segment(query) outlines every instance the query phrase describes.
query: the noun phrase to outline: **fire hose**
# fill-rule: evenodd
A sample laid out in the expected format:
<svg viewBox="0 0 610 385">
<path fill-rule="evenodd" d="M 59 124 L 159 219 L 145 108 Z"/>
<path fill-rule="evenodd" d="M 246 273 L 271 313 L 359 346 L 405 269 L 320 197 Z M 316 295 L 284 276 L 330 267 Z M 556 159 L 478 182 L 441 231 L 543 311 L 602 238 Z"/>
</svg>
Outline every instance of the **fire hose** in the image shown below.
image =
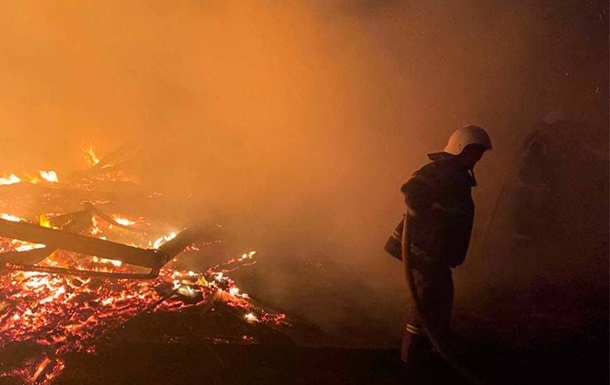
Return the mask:
<svg viewBox="0 0 610 385">
<path fill-rule="evenodd" d="M 484 381 L 478 376 L 474 374 L 471 370 L 459 362 L 457 358 L 443 338 L 439 337 L 439 333 L 432 325 L 429 319 L 428 319 L 416 286 L 411 265 L 411 240 L 407 235 L 408 215 L 404 215 L 403 227 L 401 241 L 401 252 L 404 265 L 406 278 L 412 299 L 415 305 L 415 309 L 421 323 L 432 345 L 443 360 L 448 364 L 468 381 L 476 385 L 488 385 L 488 382 Z"/>
</svg>

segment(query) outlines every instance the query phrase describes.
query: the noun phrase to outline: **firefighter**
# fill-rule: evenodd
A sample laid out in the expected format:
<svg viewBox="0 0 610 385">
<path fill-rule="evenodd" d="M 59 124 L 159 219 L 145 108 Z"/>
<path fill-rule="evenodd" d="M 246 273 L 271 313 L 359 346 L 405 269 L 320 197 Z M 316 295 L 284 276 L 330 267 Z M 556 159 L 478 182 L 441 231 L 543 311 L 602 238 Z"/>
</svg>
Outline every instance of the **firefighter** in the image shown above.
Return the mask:
<svg viewBox="0 0 610 385">
<path fill-rule="evenodd" d="M 549 139 L 553 126 L 543 120 L 536 125 L 533 131 L 524 142 L 521 149 L 521 159 L 514 199 L 513 223 L 514 227 L 514 239 L 528 241 L 539 236 L 542 229 L 539 222 L 548 215 L 545 209 L 547 205 L 545 194 L 549 189 L 553 166 L 549 146 Z"/>
<path fill-rule="evenodd" d="M 426 333 L 432 333 L 439 339 L 446 341 L 449 334 L 454 292 L 451 269 L 463 263 L 469 245 L 474 215 L 474 205 L 471 195 L 471 189 L 476 183 L 473 169 L 485 152 L 492 149 L 490 137 L 482 128 L 475 126 L 466 126 L 457 130 L 451 135 L 443 152 L 428 154 L 430 162 L 415 173 L 402 187 L 407 207 L 407 222 L 408 252 L 414 282 L 420 302 L 422 312 L 429 330 L 424 330 L 417 310 L 412 306 L 404 333 L 401 354 L 401 359 L 408 364 L 419 364 L 430 355 L 432 345 Z"/>
<path fill-rule="evenodd" d="M 554 192 L 559 191 L 566 182 L 560 182 L 563 178 L 561 169 L 564 164 L 571 163 L 571 155 L 582 152 L 582 142 L 579 135 L 581 127 L 571 122 L 564 113 L 558 110 L 551 110 L 534 128 L 523 143 L 521 151 L 521 159 L 514 198 L 513 218 L 514 238 L 521 241 L 533 241 L 541 238 L 551 239 L 553 225 L 556 221 L 556 207 L 558 202 L 554 198 Z M 518 242 L 517 247 L 523 246 Z"/>
</svg>

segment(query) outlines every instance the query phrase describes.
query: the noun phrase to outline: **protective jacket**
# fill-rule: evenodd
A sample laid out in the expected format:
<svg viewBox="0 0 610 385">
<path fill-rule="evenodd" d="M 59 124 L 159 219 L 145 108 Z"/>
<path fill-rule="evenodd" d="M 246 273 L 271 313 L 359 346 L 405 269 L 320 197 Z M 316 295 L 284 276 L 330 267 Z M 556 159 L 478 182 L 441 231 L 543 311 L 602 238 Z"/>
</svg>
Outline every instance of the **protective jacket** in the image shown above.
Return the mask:
<svg viewBox="0 0 610 385">
<path fill-rule="evenodd" d="M 427 260 L 415 261 L 416 267 L 455 267 L 463 263 L 468 249 L 471 235 L 474 215 L 474 205 L 471 195 L 471 187 L 477 184 L 471 170 L 467 169 L 453 156 L 432 156 L 433 161 L 420 169 L 400 188 L 405 195 L 405 201 L 409 210 L 408 228 L 407 232 L 412 244 L 423 252 Z"/>
</svg>

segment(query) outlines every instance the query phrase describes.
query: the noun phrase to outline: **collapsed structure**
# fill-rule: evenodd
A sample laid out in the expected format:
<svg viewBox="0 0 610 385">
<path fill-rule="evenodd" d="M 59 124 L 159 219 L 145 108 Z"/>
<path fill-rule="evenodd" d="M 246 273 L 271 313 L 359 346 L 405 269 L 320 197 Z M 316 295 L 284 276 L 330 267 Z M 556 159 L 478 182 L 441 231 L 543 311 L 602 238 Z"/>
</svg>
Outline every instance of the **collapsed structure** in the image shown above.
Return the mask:
<svg viewBox="0 0 610 385">
<path fill-rule="evenodd" d="M 0 180 L 0 207 L 15 209 L 0 216 L 0 377 L 19 378 L 22 382 L 39 384 L 52 382 L 65 366 L 64 355 L 74 352 L 93 352 L 104 339 L 138 317 L 151 312 L 172 312 L 194 310 L 200 317 L 212 309 L 230 314 L 244 325 L 265 325 L 276 329 L 288 326 L 285 314 L 260 307 L 247 294 L 241 293 L 226 273 L 252 263 L 255 252 L 251 251 L 201 271 L 186 271 L 180 268 L 179 255 L 197 254 L 204 246 L 219 242 L 221 226 L 217 225 L 197 225 L 179 230 L 169 228 L 167 224 L 140 216 L 108 214 L 122 198 L 121 193 L 109 192 L 108 185 L 126 181 L 126 171 L 122 166 L 121 155 L 125 153 L 124 146 L 100 161 L 90 148 L 86 153 L 93 162 L 87 171 L 75 173 L 64 183 L 55 172 L 40 171 L 42 179 L 12 174 Z M 230 342 L 249 343 L 255 340 L 256 333 L 240 333 Z M 78 199 L 82 209 L 69 212 L 61 207 L 71 208 Z M 222 338 L 208 335 L 213 342 L 227 342 L 226 336 Z M 96 184 L 102 183 L 105 188 L 96 191 Z M 39 199 L 28 199 L 35 194 Z"/>
</svg>

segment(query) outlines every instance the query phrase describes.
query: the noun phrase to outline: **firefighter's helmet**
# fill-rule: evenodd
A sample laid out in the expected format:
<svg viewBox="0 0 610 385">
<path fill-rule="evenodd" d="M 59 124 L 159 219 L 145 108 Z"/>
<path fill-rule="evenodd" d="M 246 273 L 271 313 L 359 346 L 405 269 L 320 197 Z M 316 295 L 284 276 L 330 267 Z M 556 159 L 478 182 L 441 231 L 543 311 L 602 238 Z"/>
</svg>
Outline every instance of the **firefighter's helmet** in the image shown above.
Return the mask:
<svg viewBox="0 0 610 385">
<path fill-rule="evenodd" d="M 471 144 L 479 144 L 486 150 L 491 150 L 492 146 L 491 139 L 485 130 L 480 127 L 472 125 L 468 125 L 458 129 L 451 135 L 443 152 L 454 155 L 459 155 L 465 147 Z"/>
</svg>

